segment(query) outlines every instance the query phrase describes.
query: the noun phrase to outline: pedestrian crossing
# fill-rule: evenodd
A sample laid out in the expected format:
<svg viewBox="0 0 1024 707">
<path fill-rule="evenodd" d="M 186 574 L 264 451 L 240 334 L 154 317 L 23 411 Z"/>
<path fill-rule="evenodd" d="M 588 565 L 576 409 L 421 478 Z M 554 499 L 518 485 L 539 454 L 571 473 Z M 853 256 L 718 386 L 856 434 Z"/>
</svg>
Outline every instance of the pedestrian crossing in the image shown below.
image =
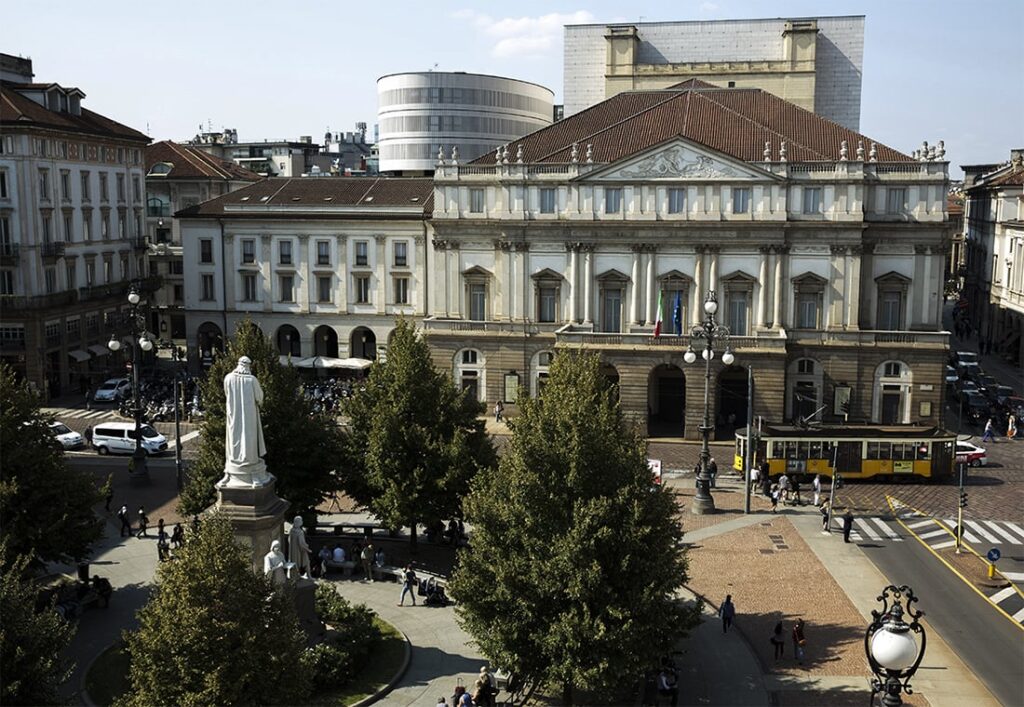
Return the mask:
<svg viewBox="0 0 1024 707">
<path fill-rule="evenodd" d="M 117 415 L 113 409 L 101 409 L 93 410 L 60 408 L 41 408 L 42 412 L 53 416 L 57 419 L 62 421 L 79 419 L 84 420 L 115 419 Z"/>
</svg>

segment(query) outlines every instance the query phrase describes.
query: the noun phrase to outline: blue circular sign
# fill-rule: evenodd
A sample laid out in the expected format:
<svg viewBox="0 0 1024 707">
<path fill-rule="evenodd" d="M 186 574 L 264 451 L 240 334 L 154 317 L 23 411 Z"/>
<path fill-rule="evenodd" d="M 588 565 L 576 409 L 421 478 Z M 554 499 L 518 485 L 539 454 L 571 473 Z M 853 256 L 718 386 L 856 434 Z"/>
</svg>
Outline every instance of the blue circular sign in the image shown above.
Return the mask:
<svg viewBox="0 0 1024 707">
<path fill-rule="evenodd" d="M 992 562 L 995 562 L 999 560 L 1001 556 L 1001 554 L 999 550 L 995 548 L 991 548 L 987 553 L 987 559 Z"/>
</svg>

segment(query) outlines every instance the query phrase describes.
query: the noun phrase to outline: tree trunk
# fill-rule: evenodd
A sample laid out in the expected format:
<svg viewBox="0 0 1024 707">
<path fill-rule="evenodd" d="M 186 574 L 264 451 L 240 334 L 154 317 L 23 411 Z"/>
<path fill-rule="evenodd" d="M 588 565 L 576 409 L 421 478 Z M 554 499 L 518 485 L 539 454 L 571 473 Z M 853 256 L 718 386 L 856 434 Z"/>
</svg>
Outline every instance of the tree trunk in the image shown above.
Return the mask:
<svg viewBox="0 0 1024 707">
<path fill-rule="evenodd" d="M 410 521 L 410 553 L 414 556 L 418 554 L 417 535 L 417 522 L 415 518 Z"/>
<path fill-rule="evenodd" d="M 573 705 L 573 685 L 570 681 L 563 682 L 562 699 L 562 705 Z"/>
</svg>

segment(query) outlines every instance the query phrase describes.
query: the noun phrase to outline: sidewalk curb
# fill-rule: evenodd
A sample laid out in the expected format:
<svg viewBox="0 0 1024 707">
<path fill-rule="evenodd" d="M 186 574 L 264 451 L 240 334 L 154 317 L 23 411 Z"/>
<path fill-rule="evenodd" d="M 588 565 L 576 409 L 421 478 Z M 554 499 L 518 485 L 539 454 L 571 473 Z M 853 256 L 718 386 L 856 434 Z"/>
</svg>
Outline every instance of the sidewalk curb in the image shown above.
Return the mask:
<svg viewBox="0 0 1024 707">
<path fill-rule="evenodd" d="M 408 669 L 411 662 L 411 643 L 406 633 L 389 622 L 386 622 L 402 636 L 404 643 L 404 651 L 402 663 L 398 670 L 385 685 L 380 688 L 374 693 L 363 699 L 349 706 L 350 707 L 365 707 L 378 701 L 394 689 L 404 676 Z M 383 622 L 385 620 L 378 616 Z"/>
</svg>

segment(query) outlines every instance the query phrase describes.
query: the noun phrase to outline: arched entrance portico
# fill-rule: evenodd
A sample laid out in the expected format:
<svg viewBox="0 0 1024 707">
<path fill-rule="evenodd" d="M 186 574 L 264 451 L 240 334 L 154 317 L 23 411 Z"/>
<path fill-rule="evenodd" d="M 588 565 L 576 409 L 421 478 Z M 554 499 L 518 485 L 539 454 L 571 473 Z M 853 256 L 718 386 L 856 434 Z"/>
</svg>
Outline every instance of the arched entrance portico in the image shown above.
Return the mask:
<svg viewBox="0 0 1024 707">
<path fill-rule="evenodd" d="M 223 351 L 224 342 L 222 331 L 218 325 L 212 322 L 205 322 L 198 327 L 196 343 L 199 357 L 200 366 L 205 369 L 210 367 L 213 362 L 214 355 Z"/>
<path fill-rule="evenodd" d="M 679 367 L 671 364 L 661 364 L 652 369 L 648 377 L 648 437 L 677 437 L 684 436 L 685 429 L 686 385 L 685 375 Z"/>
<path fill-rule="evenodd" d="M 376 350 L 376 337 L 372 330 L 365 327 L 357 327 L 352 332 L 350 338 L 350 351 L 352 357 L 370 360 L 376 360 L 377 355 Z"/>
<path fill-rule="evenodd" d="M 338 337 L 336 332 L 332 327 L 325 325 L 320 325 L 314 332 L 314 355 L 338 358 L 339 354 Z"/>
<path fill-rule="evenodd" d="M 748 376 L 746 368 L 738 366 L 730 366 L 721 371 L 718 376 L 716 388 L 718 397 L 717 412 L 715 419 L 715 439 L 733 439 L 736 428 L 745 426 L 747 422 L 748 400 L 747 394 Z"/>
<path fill-rule="evenodd" d="M 301 342 L 299 337 L 299 333 L 295 327 L 286 324 L 279 327 L 276 334 L 276 343 L 280 356 L 290 356 L 294 358 L 301 357 Z"/>
<path fill-rule="evenodd" d="M 620 377 L 618 371 L 614 365 L 606 362 L 602 362 L 599 371 L 600 375 L 603 376 L 608 386 L 612 390 L 615 401 L 619 399 L 619 385 Z"/>
</svg>

